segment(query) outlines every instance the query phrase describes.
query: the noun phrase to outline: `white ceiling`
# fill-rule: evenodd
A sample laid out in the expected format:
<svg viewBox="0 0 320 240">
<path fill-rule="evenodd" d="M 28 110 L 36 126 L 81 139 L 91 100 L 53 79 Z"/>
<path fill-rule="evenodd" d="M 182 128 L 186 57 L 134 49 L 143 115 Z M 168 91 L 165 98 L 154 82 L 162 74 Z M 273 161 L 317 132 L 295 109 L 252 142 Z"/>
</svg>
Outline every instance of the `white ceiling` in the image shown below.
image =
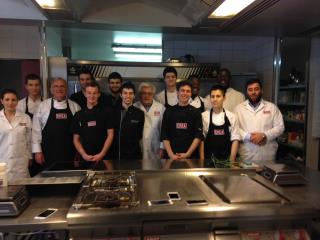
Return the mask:
<svg viewBox="0 0 320 240">
<path fill-rule="evenodd" d="M 289 36 L 302 34 L 306 32 L 318 31 L 320 28 L 320 0 L 256 0 L 256 4 L 266 5 L 264 3 L 271 3 L 269 7 L 244 19 L 243 16 L 247 16 L 251 12 L 250 8 L 242 12 L 232 20 L 223 21 L 207 19 L 207 17 L 212 11 L 222 0 L 163 0 L 159 1 L 151 0 L 56 0 L 59 1 L 64 1 L 67 7 L 61 10 L 42 10 L 36 5 L 35 0 L 0 0 L 0 19 L 24 19 L 43 20 L 47 18 L 52 22 L 59 22 L 64 21 L 73 24 L 80 25 L 84 23 L 88 24 L 92 24 L 92 27 L 99 26 L 99 28 L 114 26 L 119 28 L 124 27 L 128 29 L 155 27 L 164 32 L 181 32 L 206 33 L 241 35 L 272 35 Z"/>
</svg>

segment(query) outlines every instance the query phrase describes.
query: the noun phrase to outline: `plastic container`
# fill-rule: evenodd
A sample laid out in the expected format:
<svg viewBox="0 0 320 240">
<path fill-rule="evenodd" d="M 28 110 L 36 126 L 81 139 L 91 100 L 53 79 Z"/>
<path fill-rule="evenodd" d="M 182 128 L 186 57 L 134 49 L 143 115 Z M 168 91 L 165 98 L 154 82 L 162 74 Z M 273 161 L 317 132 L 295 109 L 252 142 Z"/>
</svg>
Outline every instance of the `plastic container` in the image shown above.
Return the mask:
<svg viewBox="0 0 320 240">
<path fill-rule="evenodd" d="M 0 187 L 6 187 L 8 185 L 7 176 L 6 167 L 6 163 L 0 163 Z"/>
</svg>

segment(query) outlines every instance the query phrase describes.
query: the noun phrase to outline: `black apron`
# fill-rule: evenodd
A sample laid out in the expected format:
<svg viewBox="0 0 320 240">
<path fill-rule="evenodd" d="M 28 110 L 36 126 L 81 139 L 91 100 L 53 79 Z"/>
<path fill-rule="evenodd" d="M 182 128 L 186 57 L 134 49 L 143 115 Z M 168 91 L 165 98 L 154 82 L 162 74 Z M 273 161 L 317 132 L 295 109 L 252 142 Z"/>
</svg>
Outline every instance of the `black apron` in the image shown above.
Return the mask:
<svg viewBox="0 0 320 240">
<path fill-rule="evenodd" d="M 205 108 L 204 103 L 201 99 L 199 95 L 198 97 L 199 99 L 201 104 L 200 109 L 201 113 L 205 111 Z"/>
<path fill-rule="evenodd" d="M 230 132 L 229 133 L 230 122 L 224 110 L 223 111 L 225 115 L 224 118 L 224 124 L 220 126 L 218 126 L 212 123 L 212 115 L 213 111 L 212 108 L 210 112 L 209 127 L 208 132 L 206 138 L 204 142 L 205 166 L 206 167 L 215 167 L 213 162 L 212 160 L 213 158 L 221 160 L 225 160 L 229 158 L 230 153 L 231 149 Z"/>
<path fill-rule="evenodd" d="M 73 115 L 69 107 L 68 99 L 67 102 L 67 109 L 54 109 L 53 98 L 51 101 L 51 108 L 49 116 L 45 126 L 42 132 L 42 149 L 45 159 L 45 168 L 57 162 L 69 162 L 74 160 L 75 150 L 73 144 L 73 137 L 70 130 L 71 125 L 72 121 Z"/>
</svg>

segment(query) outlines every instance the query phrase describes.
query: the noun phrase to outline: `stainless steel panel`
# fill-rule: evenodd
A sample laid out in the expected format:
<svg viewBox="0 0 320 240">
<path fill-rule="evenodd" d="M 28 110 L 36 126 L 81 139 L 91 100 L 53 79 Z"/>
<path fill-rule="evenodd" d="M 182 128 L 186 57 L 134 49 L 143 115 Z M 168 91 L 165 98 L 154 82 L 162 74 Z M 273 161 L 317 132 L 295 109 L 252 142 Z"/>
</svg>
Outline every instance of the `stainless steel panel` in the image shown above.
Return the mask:
<svg viewBox="0 0 320 240">
<path fill-rule="evenodd" d="M 278 195 L 257 182 L 253 180 L 247 175 L 240 175 L 236 176 L 221 176 L 203 177 L 204 182 L 219 196 L 223 199 L 222 200 L 228 203 L 280 203 L 284 200 Z"/>
</svg>

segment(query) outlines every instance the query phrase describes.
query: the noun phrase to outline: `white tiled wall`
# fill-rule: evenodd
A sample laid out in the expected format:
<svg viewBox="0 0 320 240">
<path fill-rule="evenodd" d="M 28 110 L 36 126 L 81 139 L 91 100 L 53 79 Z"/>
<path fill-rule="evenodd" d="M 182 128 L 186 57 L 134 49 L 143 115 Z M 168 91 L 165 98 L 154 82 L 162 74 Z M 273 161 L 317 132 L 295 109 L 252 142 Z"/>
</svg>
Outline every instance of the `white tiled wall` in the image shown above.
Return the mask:
<svg viewBox="0 0 320 240">
<path fill-rule="evenodd" d="M 163 59 L 165 60 L 171 57 L 180 57 L 189 54 L 194 55 L 196 62 L 205 63 L 220 63 L 222 68 L 223 67 L 229 68 L 233 75 L 256 72 L 259 78 L 264 82 L 264 95 L 265 99 L 272 100 L 273 92 L 273 67 L 274 45 L 274 37 L 257 37 L 245 36 L 241 37 L 237 36 L 228 36 L 196 35 L 170 34 L 165 34 L 163 38 Z"/>
<path fill-rule="evenodd" d="M 28 26 L 6 25 L 0 25 L 0 58 L 5 59 L 39 59 L 40 55 L 40 37 L 39 32 L 37 26 Z"/>
</svg>

